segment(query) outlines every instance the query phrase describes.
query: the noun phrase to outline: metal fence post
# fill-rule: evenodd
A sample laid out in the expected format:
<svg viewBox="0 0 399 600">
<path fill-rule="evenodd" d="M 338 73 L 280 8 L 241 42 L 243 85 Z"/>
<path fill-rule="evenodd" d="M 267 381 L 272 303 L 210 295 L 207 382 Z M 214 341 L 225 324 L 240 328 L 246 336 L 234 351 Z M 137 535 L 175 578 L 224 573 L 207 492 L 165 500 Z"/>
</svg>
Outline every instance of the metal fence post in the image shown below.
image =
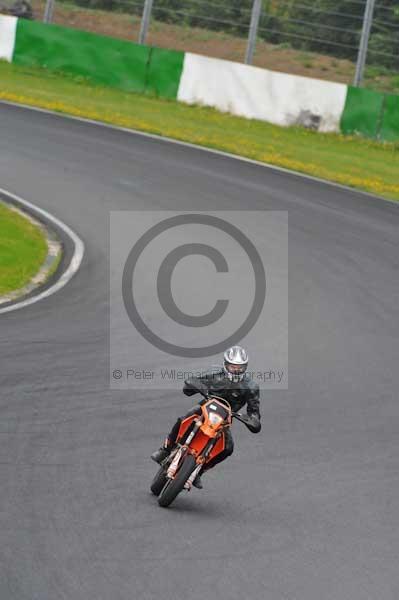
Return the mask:
<svg viewBox="0 0 399 600">
<path fill-rule="evenodd" d="M 354 86 L 358 86 L 362 83 L 365 65 L 366 64 L 367 52 L 374 11 L 375 0 L 367 0 L 364 15 L 362 31 L 358 54 L 355 75 L 353 83 Z"/>
<path fill-rule="evenodd" d="M 150 23 L 151 15 L 152 10 L 153 0 L 145 0 L 143 11 L 139 36 L 139 41 L 138 39 L 139 44 L 145 44 L 147 36 Z"/>
<path fill-rule="evenodd" d="M 250 28 L 249 31 L 248 40 L 245 59 L 245 64 L 252 64 L 255 48 L 259 23 L 261 12 L 262 4 L 262 0 L 253 0 Z"/>
<path fill-rule="evenodd" d="M 51 23 L 52 21 L 54 8 L 55 0 L 46 0 L 45 8 L 43 18 L 43 22 L 46 23 Z"/>
</svg>

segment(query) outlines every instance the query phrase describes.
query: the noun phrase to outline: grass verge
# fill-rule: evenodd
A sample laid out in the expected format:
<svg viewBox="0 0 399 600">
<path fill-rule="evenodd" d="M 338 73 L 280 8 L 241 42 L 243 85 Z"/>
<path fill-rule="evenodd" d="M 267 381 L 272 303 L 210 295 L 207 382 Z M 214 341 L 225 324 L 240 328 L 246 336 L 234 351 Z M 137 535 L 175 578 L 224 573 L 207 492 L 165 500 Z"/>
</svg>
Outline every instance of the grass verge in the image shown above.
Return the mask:
<svg viewBox="0 0 399 600">
<path fill-rule="evenodd" d="M 87 81 L 37 68 L 19 67 L 0 61 L 0 99 L 27 104 L 59 112 L 161 135 L 232 153 L 333 181 L 392 199 L 399 200 L 399 144 L 381 143 L 355 137 L 347 137 L 336 134 L 322 134 L 301 128 L 283 128 L 263 122 L 236 117 L 207 108 L 193 106 L 146 96 L 141 96 L 95 85 Z"/>
<path fill-rule="evenodd" d="M 47 253 L 47 244 L 41 229 L 32 223 L 18 212 L 11 209 L 0 202 L 0 296 L 23 287 L 36 275 L 45 260 Z"/>
</svg>

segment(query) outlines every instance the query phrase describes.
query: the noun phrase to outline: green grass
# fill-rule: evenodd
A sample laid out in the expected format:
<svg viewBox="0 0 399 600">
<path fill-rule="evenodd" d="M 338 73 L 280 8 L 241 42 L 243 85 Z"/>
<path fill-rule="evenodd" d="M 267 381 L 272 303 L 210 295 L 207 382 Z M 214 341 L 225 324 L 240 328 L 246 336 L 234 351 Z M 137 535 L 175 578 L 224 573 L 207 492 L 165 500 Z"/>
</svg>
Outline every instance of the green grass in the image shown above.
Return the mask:
<svg viewBox="0 0 399 600">
<path fill-rule="evenodd" d="M 0 61 L 0 98 L 37 106 L 64 113 L 158 134 L 233 153 L 334 181 L 393 199 L 399 200 L 399 145 L 378 143 L 370 140 L 333 134 L 322 134 L 301 128 L 281 128 L 267 123 L 235 117 L 207 108 L 196 107 L 146 96 L 141 96 L 93 85 L 88 82 L 37 68 L 16 67 Z"/>
<path fill-rule="evenodd" d="M 19 213 L 0 203 L 0 296 L 25 286 L 39 270 L 47 255 L 47 244 L 42 231 Z"/>
</svg>

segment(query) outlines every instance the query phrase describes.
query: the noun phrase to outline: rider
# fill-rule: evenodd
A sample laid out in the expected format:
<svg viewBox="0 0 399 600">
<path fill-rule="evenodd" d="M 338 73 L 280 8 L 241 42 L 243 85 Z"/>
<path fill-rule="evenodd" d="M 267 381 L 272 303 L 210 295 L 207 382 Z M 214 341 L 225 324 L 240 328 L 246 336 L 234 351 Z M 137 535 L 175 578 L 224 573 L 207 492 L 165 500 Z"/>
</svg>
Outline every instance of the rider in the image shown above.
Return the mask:
<svg viewBox="0 0 399 600">
<path fill-rule="evenodd" d="M 186 380 L 183 390 L 184 395 L 190 396 L 201 390 L 207 394 L 219 396 L 228 401 L 233 412 L 238 412 L 243 406 L 247 405 L 247 415 L 245 419 L 245 423 L 252 433 L 258 433 L 261 429 L 259 406 L 259 386 L 246 375 L 248 364 L 248 355 L 245 349 L 239 346 L 233 346 L 224 352 L 224 367 L 216 370 L 210 371 L 199 377 L 193 377 Z M 162 447 L 151 455 L 152 460 L 160 464 L 167 458 L 175 445 L 181 422 L 186 418 L 195 414 L 201 415 L 201 406 L 196 406 L 185 415 L 177 420 Z M 205 465 L 192 483 L 198 488 L 202 489 L 201 474 L 225 459 L 232 454 L 234 446 L 230 427 L 225 429 L 225 447 L 223 451 Z"/>
</svg>

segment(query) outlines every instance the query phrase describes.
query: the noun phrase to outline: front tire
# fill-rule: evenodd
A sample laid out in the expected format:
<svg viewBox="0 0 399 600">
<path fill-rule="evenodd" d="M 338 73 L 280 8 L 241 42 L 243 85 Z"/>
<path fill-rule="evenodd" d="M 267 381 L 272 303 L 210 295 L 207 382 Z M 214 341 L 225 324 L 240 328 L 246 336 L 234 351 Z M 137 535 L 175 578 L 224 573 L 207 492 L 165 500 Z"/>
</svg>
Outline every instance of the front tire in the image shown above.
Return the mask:
<svg viewBox="0 0 399 600">
<path fill-rule="evenodd" d="M 160 467 L 153 480 L 150 488 L 152 493 L 156 496 L 159 496 L 167 481 L 167 475 L 165 470 L 164 467 Z"/>
<path fill-rule="evenodd" d="M 186 482 L 196 467 L 197 465 L 194 457 L 189 453 L 184 460 L 182 465 L 176 475 L 174 479 L 170 479 L 166 484 L 159 495 L 158 502 L 161 507 L 168 507 L 182 490 Z"/>
</svg>

